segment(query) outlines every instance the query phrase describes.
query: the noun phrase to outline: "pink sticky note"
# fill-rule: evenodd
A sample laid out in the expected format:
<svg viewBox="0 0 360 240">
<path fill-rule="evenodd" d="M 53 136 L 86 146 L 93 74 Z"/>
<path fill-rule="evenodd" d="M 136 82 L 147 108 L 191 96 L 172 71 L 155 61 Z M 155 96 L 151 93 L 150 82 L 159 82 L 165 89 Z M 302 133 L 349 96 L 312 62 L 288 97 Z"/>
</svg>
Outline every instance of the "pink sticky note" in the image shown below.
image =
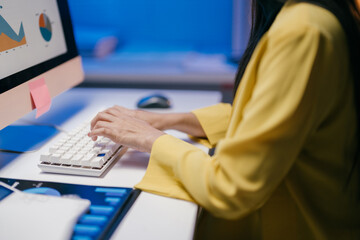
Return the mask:
<svg viewBox="0 0 360 240">
<path fill-rule="evenodd" d="M 50 109 L 51 101 L 51 97 L 47 86 L 45 82 L 44 78 L 42 78 L 37 80 L 29 82 L 29 87 L 32 99 L 34 103 L 37 110 L 36 117 L 37 118 L 44 114 L 45 113 Z"/>
</svg>

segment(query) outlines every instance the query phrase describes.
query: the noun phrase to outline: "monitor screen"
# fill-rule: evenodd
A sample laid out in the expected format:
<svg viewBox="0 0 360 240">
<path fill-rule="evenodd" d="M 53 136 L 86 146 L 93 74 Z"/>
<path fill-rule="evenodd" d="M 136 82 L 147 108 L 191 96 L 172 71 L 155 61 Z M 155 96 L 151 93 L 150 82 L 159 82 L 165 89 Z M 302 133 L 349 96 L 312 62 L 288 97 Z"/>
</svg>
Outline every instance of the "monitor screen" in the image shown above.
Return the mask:
<svg viewBox="0 0 360 240">
<path fill-rule="evenodd" d="M 28 83 L 40 78 L 44 79 L 50 94 L 52 97 L 74 86 L 82 81 L 83 75 L 80 58 L 78 55 L 74 39 L 69 11 L 67 1 L 61 0 L 4 0 L 0 2 L 0 116 L 0 130 L 4 127 L 35 108 L 31 98 Z"/>
<path fill-rule="evenodd" d="M 63 54 L 67 52 L 67 48 L 59 11 L 56 0 L 48 0 L 46 4 L 46 9 L 44 9 L 44 1 L 30 1 L 12 0 L 5 4 L 1 7 L 0 24 L 0 66 L 8 66 L 0 72 L 0 80 L 8 76 Z M 19 11 L 23 13 L 19 17 Z"/>
</svg>

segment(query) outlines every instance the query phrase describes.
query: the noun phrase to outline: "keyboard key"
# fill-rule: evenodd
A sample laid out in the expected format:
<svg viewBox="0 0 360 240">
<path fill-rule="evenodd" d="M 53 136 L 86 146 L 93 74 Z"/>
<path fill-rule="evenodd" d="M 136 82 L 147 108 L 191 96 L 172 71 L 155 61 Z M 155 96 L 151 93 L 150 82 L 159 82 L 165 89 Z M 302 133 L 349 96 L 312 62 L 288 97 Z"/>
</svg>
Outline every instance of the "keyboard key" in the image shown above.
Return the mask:
<svg viewBox="0 0 360 240">
<path fill-rule="evenodd" d="M 90 162 L 91 167 L 101 168 L 103 165 L 105 161 L 104 162 L 104 157 L 95 157 L 91 162 L 91 164 Z"/>
<path fill-rule="evenodd" d="M 74 145 L 77 141 L 73 139 L 71 139 L 66 142 L 66 143 Z"/>
<path fill-rule="evenodd" d="M 70 143 L 66 143 L 62 146 L 70 148 L 74 146 L 74 145 Z"/>
<path fill-rule="evenodd" d="M 52 154 L 50 157 L 50 162 L 52 163 L 56 163 L 57 164 L 62 163 L 60 161 L 61 155 L 59 154 Z"/>
<path fill-rule="evenodd" d="M 92 166 L 90 164 L 93 158 L 94 158 L 94 154 L 90 154 L 92 153 L 88 154 L 81 159 L 81 165 L 84 166 L 88 167 Z"/>
<path fill-rule="evenodd" d="M 102 148 L 98 147 L 94 147 L 96 148 L 93 148 L 92 152 L 95 154 L 96 154 L 100 152 Z"/>
<path fill-rule="evenodd" d="M 80 149 L 80 151 L 78 153 L 82 155 L 86 155 L 91 152 L 91 151 L 84 149 Z"/>
<path fill-rule="evenodd" d="M 58 149 L 58 147 L 57 146 L 53 146 L 49 148 L 49 152 L 51 153 L 55 153 Z"/>
<path fill-rule="evenodd" d="M 65 151 L 63 150 L 58 149 L 55 153 L 55 154 L 64 155 L 65 153 Z"/>
<path fill-rule="evenodd" d="M 65 152 L 69 150 L 69 147 L 65 147 L 63 146 L 58 149 L 64 151 L 65 151 Z"/>
<path fill-rule="evenodd" d="M 45 154 L 41 154 L 40 159 L 40 161 L 45 162 L 51 162 L 50 157 L 51 157 L 51 153 L 43 153 Z"/>
<path fill-rule="evenodd" d="M 80 165 L 81 159 L 83 156 L 81 155 L 75 154 L 71 159 L 71 164 L 74 165 Z"/>
<path fill-rule="evenodd" d="M 102 154 L 106 154 L 104 156 L 108 158 L 109 157 L 113 154 L 112 153 L 110 149 L 106 149 L 106 148 L 102 150 L 101 153 Z"/>
<path fill-rule="evenodd" d="M 62 163 L 63 164 L 71 164 L 71 159 L 73 155 L 68 153 L 67 153 L 63 155 L 60 160 Z"/>
</svg>

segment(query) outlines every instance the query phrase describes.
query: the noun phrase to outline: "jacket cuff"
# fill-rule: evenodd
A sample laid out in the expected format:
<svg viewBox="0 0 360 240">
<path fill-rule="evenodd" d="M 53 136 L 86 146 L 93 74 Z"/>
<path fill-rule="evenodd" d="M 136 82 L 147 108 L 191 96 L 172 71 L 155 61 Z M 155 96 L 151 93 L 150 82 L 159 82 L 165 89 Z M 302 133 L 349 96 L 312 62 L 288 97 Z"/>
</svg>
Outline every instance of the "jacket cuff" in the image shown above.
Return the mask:
<svg viewBox="0 0 360 240">
<path fill-rule="evenodd" d="M 224 138 L 227 130 L 231 114 L 232 108 L 230 104 L 221 103 L 209 107 L 198 109 L 191 112 L 196 116 L 200 123 L 207 137 L 207 142 L 203 139 L 196 138 L 192 137 L 192 139 L 198 142 L 203 144 L 208 147 L 210 146 L 213 147 L 217 144 L 220 139 Z"/>
<path fill-rule="evenodd" d="M 175 166 L 177 162 L 176 153 L 175 149 L 179 149 L 179 145 L 183 145 L 186 147 L 195 147 L 174 137 L 169 135 L 163 135 L 154 142 L 150 156 L 149 163 L 147 169 L 143 178 L 135 187 L 144 191 L 168 197 L 180 199 L 188 201 L 194 202 L 194 200 L 187 192 L 183 186 L 180 182 L 174 175 L 173 167 Z"/>
</svg>

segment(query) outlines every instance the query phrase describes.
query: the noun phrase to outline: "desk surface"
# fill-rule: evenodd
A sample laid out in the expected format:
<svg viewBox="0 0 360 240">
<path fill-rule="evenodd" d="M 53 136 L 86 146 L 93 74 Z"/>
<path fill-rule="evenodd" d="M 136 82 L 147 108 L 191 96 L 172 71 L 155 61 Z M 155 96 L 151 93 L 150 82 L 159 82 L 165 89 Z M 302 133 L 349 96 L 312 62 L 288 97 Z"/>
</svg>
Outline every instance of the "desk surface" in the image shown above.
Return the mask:
<svg viewBox="0 0 360 240">
<path fill-rule="evenodd" d="M 57 97 L 53 101 L 50 112 L 35 121 L 35 110 L 17 122 L 26 120 L 38 123 L 48 123 L 55 124 L 66 130 L 71 130 L 83 122 L 91 119 L 99 111 L 115 104 L 130 108 L 135 108 L 137 100 L 144 96 L 155 92 L 167 95 L 173 104 L 173 108 L 169 110 L 156 110 L 162 112 L 185 112 L 220 102 L 221 96 L 220 92 L 208 91 L 137 90 L 125 89 L 107 89 L 75 88 Z M 111 239 L 192 239 L 196 219 L 197 205 L 189 202 L 168 198 L 142 192 L 135 203 L 114 233 Z M 101 178 L 43 173 L 37 166 L 40 154 L 47 151 L 48 147 L 65 135 L 60 133 L 43 146 L 36 152 L 19 155 L 0 153 L 0 177 L 45 181 L 105 186 L 132 187 L 141 180 L 146 170 L 149 154 L 130 150 L 116 163 L 106 175 Z M 176 131 L 167 132 L 180 138 L 187 139 L 186 135 Z M 199 146 L 205 151 L 207 150 Z"/>
</svg>

